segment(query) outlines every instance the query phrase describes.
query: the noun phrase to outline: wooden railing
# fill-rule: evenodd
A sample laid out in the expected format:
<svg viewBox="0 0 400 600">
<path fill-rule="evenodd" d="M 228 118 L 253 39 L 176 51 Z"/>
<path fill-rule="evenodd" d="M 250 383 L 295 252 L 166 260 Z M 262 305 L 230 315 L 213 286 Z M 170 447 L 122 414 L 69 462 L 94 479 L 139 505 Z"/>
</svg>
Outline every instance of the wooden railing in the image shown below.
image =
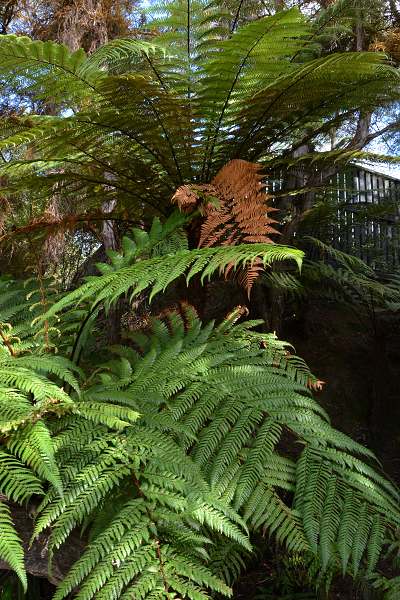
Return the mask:
<svg viewBox="0 0 400 600">
<path fill-rule="evenodd" d="M 389 176 L 373 172 L 356 166 L 346 168 L 344 172 L 338 173 L 331 181 L 331 190 L 325 193 L 331 194 L 331 198 L 336 198 L 338 207 L 336 224 L 331 241 L 334 246 L 351 254 L 358 256 L 370 265 L 378 269 L 390 270 L 399 266 L 400 262 L 400 221 L 400 180 Z"/>
<path fill-rule="evenodd" d="M 355 165 L 351 165 L 336 175 L 323 187 L 323 191 L 317 193 L 317 199 L 325 201 L 332 207 L 331 217 L 328 227 L 324 224 L 322 237 L 334 247 L 359 257 L 377 270 L 392 270 L 400 267 L 400 179 L 371 171 Z M 269 188 L 272 193 L 282 193 L 284 183 L 279 177 L 269 179 Z M 314 233 L 319 238 L 318 226 Z"/>
</svg>

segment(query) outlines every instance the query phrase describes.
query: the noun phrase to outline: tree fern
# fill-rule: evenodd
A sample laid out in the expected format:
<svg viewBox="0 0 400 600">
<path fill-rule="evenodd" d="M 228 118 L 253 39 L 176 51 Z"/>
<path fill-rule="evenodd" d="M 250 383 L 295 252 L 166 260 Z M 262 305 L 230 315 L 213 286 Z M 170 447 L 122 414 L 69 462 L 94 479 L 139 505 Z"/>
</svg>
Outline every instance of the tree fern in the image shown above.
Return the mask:
<svg viewBox="0 0 400 600">
<path fill-rule="evenodd" d="M 283 149 L 307 127 L 311 138 L 319 139 L 321 120 L 347 122 L 349 114 L 363 108 L 367 110 L 397 97 L 397 74 L 378 53 L 350 52 L 321 57 L 320 48 L 310 25 L 296 8 L 247 23 L 231 32 L 226 26 L 226 10 L 200 1 L 184 2 L 178 1 L 151 8 L 154 27 L 160 26 L 160 33 L 149 41 L 140 38 L 115 40 L 88 57 L 81 51 L 69 53 L 65 47 L 51 42 L 39 42 L 16 36 L 2 36 L 0 72 L 11 87 L 24 78 L 32 94 L 40 101 L 50 96 L 59 109 L 58 114 L 50 117 L 35 115 L 12 118 L 2 134 L 0 147 L 13 158 L 1 167 L 8 180 L 6 194 L 22 194 L 28 187 L 42 209 L 57 183 L 58 195 L 70 207 L 73 189 L 77 203 L 88 208 L 100 208 L 106 199 L 118 199 L 118 211 L 125 210 L 134 221 L 143 213 L 151 215 L 170 212 L 169 201 L 177 186 L 188 183 L 208 183 L 218 170 L 231 159 L 266 160 L 280 157 L 274 146 L 277 139 Z M 24 154 L 27 147 L 33 149 L 29 155 Z"/>
<path fill-rule="evenodd" d="M 149 320 L 146 330 L 126 332 L 126 346 L 104 347 L 104 337 L 95 328 L 118 301 L 129 303 L 145 298 L 147 303 L 180 278 L 205 280 L 230 269 L 290 260 L 300 267 L 304 252 L 287 246 L 261 243 L 192 250 L 182 226 L 187 218 L 175 213 L 163 225 L 156 218 L 148 234 L 138 227 L 122 241 L 122 252 L 109 252 L 109 262 L 99 266 L 100 274 L 66 295 L 50 287 L 49 282 L 0 281 L 0 428 L 3 444 L 0 456 L 0 490 L 10 500 L 22 503 L 34 496 L 43 496 L 36 512 L 33 539 L 47 535 L 51 562 L 73 532 L 79 531 L 87 546 L 55 592 L 55 600 L 73 595 L 79 600 L 118 598 L 207 598 L 213 595 L 232 595 L 230 587 L 251 550 L 250 533 L 261 532 L 274 538 L 287 552 L 311 555 L 314 566 L 328 582 L 339 564 L 344 574 L 372 576 L 390 534 L 399 527 L 399 491 L 381 475 L 372 452 L 331 427 L 327 415 L 311 396 L 310 388 L 319 384 L 306 365 L 272 335 L 253 331 L 260 321 L 237 324 L 240 308 L 219 325 L 201 323 L 194 311 L 186 306 Z M 153 24 L 161 29 L 150 44 L 139 39 L 113 41 L 88 58 L 82 50 L 71 54 L 64 46 L 15 36 L 0 37 L 0 75 L 12 86 L 23 80 L 37 102 L 54 101 L 55 116 L 26 115 L 9 119 L 1 131 L 3 194 L 26 205 L 26 189 L 35 214 L 20 214 L 13 236 L 43 231 L 43 213 L 55 190 L 66 214 L 45 231 L 105 219 L 100 209 L 111 199 L 121 220 L 148 222 L 155 214 L 167 217 L 172 211 L 170 200 L 177 188 L 202 189 L 230 159 L 273 161 L 308 128 L 310 139 L 319 143 L 321 122 L 347 123 L 347 115 L 397 98 L 398 76 L 380 54 L 356 52 L 323 57 L 307 22 L 295 8 L 229 30 L 218 6 L 179 1 L 153 8 Z M 2 505 L 0 554 L 25 582 L 22 549 L 6 504 Z M 366 278 L 359 264 L 330 251 L 343 287 L 379 294 L 379 283 Z M 299 292 L 294 274 L 267 272 L 264 280 L 269 286 Z M 78 204 L 84 208 L 80 220 L 72 218 Z M 315 276 L 315 265 L 307 264 L 309 280 Z M 318 268 L 329 279 L 330 263 Z"/>
</svg>

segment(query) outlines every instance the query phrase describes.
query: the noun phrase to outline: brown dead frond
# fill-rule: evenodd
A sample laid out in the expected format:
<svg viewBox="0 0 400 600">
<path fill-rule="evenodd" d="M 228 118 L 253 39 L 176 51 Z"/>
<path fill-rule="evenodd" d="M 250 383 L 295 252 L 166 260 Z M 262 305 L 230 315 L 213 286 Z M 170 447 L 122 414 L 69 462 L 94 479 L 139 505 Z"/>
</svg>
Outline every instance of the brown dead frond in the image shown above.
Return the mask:
<svg viewBox="0 0 400 600">
<path fill-rule="evenodd" d="M 307 383 L 307 387 L 313 391 L 322 391 L 324 386 L 326 383 L 326 382 L 321 380 L 315 379 L 310 378 Z"/>
<path fill-rule="evenodd" d="M 226 164 L 213 179 L 210 184 L 202 185 L 186 185 L 179 187 L 171 200 L 184 212 L 191 212 L 197 207 L 204 218 L 201 228 L 199 243 L 199 247 L 211 247 L 217 245 L 237 245 L 241 243 L 273 243 L 271 236 L 279 233 L 272 225 L 277 222 L 269 216 L 276 209 L 268 205 L 268 198 L 262 178 L 260 165 L 243 160 L 235 159 Z M 261 261 L 254 261 L 253 264 L 238 273 L 238 281 L 249 293 L 255 281 L 263 269 Z M 225 273 L 226 277 L 232 270 L 233 265 L 228 265 Z"/>
<path fill-rule="evenodd" d="M 173 204 L 176 204 L 181 212 L 192 212 L 195 207 L 197 206 L 199 199 L 198 193 L 189 185 L 181 185 L 176 191 L 171 200 Z"/>
<path fill-rule="evenodd" d="M 181 185 L 176 191 L 171 200 L 174 205 L 175 203 L 181 212 L 190 213 L 197 207 L 203 216 L 208 209 L 212 207 L 212 203 L 209 201 L 213 199 L 216 200 L 215 196 L 216 192 L 215 187 L 211 184 L 203 184 L 195 185 Z"/>
<path fill-rule="evenodd" d="M 6 230 L 6 223 L 7 219 L 11 213 L 11 207 L 10 203 L 6 197 L 4 196 L 0 196 L 0 235 L 4 234 Z M 1 187 L 1 182 L 0 185 Z"/>
<path fill-rule="evenodd" d="M 41 233 L 45 238 L 60 232 L 70 231 L 80 227 L 88 226 L 90 222 L 97 220 L 105 220 L 101 213 L 86 214 L 71 214 L 58 217 L 45 211 L 40 217 L 20 227 L 13 227 L 7 233 L 0 237 L 0 243 L 9 238 L 24 234 L 37 234 Z"/>
<path fill-rule="evenodd" d="M 246 306 L 242 305 L 240 305 L 236 307 L 226 315 L 225 320 L 226 321 L 231 323 L 234 324 L 243 317 L 247 317 L 249 314 L 249 310 Z"/>
<path fill-rule="evenodd" d="M 199 246 L 208 247 L 218 244 L 227 245 L 256 242 L 272 243 L 270 235 L 278 233 L 271 225 L 277 222 L 268 215 L 277 209 L 267 205 L 268 197 L 265 191 L 265 185 L 262 181 L 261 169 L 259 165 L 238 159 L 231 161 L 220 170 L 211 182 L 215 195 L 218 199 L 218 203 L 208 203 L 205 212 L 206 219 L 202 227 Z"/>
<path fill-rule="evenodd" d="M 400 28 L 393 28 L 386 32 L 382 38 L 376 40 L 370 45 L 369 50 L 380 52 L 384 52 L 388 54 L 398 63 L 400 63 Z"/>
<path fill-rule="evenodd" d="M 73 213 L 59 216 L 48 210 L 46 210 L 40 217 L 33 219 L 25 225 L 18 227 L 12 226 L 4 235 L 0 235 L 0 243 L 10 239 L 15 238 L 19 235 L 29 235 L 31 234 L 40 235 L 45 239 L 66 232 L 73 231 L 77 229 L 84 229 L 96 234 L 94 227 L 97 224 L 102 224 L 105 220 L 130 221 L 123 216 L 115 216 L 111 214 L 106 214 L 99 210 L 94 211 L 91 213 Z"/>
</svg>

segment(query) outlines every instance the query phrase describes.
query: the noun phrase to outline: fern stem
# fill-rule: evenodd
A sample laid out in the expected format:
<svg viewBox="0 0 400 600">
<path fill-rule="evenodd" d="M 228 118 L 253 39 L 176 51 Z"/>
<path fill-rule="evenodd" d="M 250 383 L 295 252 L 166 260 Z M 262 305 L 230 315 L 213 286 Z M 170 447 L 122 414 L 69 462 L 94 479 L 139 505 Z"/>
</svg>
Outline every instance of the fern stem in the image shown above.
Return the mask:
<svg viewBox="0 0 400 600">
<path fill-rule="evenodd" d="M 161 156 L 156 152 L 149 146 L 140 140 L 130 132 L 127 129 L 119 128 L 119 131 L 135 142 L 139 146 L 144 150 L 150 154 L 165 170 L 169 177 L 174 181 L 174 179 L 170 171 L 163 161 Z M 76 118 L 75 121 L 82 124 L 92 125 L 96 125 L 100 128 L 110 129 L 114 132 L 115 127 L 106 123 L 92 120 L 90 121 L 86 121 L 82 119 Z"/>
<path fill-rule="evenodd" d="M 163 580 L 164 588 L 167 598 L 170 599 L 169 588 L 168 582 L 166 576 L 164 566 L 164 564 L 161 552 L 160 542 L 158 538 L 157 537 L 155 541 L 156 547 L 156 551 L 160 566 L 160 572 Z"/>
<path fill-rule="evenodd" d="M 214 150 L 219 134 L 224 116 L 236 85 L 243 70 L 250 56 L 253 51 L 265 36 L 267 32 L 268 34 L 280 21 L 273 23 L 271 27 L 267 31 L 263 31 L 254 42 L 248 50 L 242 60 L 229 90 L 220 114 L 214 133 L 210 150 L 205 152 L 204 164 L 207 164 L 207 169 L 206 174 L 208 179 L 211 167 Z"/>
<path fill-rule="evenodd" d="M 240 0 L 235 16 L 230 29 L 230 33 L 233 34 L 237 26 L 240 14 L 241 9 L 244 2 L 244 0 Z"/>
<path fill-rule="evenodd" d="M 154 537 L 157 557 L 160 565 L 160 572 L 163 582 L 165 592 L 168 600 L 171 600 L 167 578 L 165 573 L 164 562 L 162 557 L 160 541 L 155 535 Z M 145 500 L 145 496 L 141 488 L 139 479 L 133 471 L 133 479 L 138 495 Z M 145 509 L 147 514 L 150 520 L 156 528 L 156 523 L 154 518 L 146 502 Z"/>
</svg>

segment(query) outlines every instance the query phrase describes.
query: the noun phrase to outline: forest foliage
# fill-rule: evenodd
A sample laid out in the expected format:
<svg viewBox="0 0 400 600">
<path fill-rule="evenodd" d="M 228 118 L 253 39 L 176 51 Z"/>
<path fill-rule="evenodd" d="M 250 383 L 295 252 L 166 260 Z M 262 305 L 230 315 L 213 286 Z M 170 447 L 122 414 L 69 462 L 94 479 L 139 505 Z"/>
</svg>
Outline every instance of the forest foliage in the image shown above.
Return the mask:
<svg viewBox="0 0 400 600">
<path fill-rule="evenodd" d="M 0 279 L 0 560 L 17 574 L 23 588 L 27 589 L 27 560 L 36 542 L 42 543 L 47 576 L 57 587 L 53 599 L 201 599 L 232 595 L 232 587 L 245 569 L 260 536 L 268 536 L 277 553 L 307 566 L 314 587 L 326 590 L 339 574 L 385 589 L 387 599 L 399 596 L 399 577 L 393 576 L 399 544 L 399 491 L 369 449 L 334 428 L 313 394 L 323 385 L 291 347 L 271 332 L 282 317 L 284 300 L 314 293 L 368 310 L 397 310 L 400 305 L 398 278 L 383 282 L 369 266 L 308 234 L 319 217 L 314 205 L 324 183 L 320 171 L 332 174 L 347 161 L 371 157 L 363 146 L 374 138 L 368 126 L 375 111 L 394 116 L 399 90 L 398 64 L 386 54 L 358 47 L 326 50 L 326 37 L 339 47 L 356 21 L 352 4 L 340 27 L 330 29 L 340 2 L 326 5 L 320 19 L 311 19 L 295 7 L 265 16 L 231 10 L 229 4 L 177 1 L 151 7 L 141 29 L 101 45 L 86 36 L 87 50 L 13 34 L 0 36 L 0 77 L 20 108 L 4 112 L 0 125 L 3 266 L 9 253 L 15 261 Z M 29 506 L 32 534 L 18 530 L 14 514 L 17 507 Z M 281 195 L 268 194 L 267 179 L 278 170 L 288 179 Z M 67 566 L 60 561 L 62 549 L 77 541 L 83 546 L 78 560 Z M 343 141 L 327 150 L 322 146 L 335 129 Z M 77 260 L 77 268 L 67 272 L 64 264 Z M 206 296 L 215 311 L 205 310 Z"/>
</svg>

